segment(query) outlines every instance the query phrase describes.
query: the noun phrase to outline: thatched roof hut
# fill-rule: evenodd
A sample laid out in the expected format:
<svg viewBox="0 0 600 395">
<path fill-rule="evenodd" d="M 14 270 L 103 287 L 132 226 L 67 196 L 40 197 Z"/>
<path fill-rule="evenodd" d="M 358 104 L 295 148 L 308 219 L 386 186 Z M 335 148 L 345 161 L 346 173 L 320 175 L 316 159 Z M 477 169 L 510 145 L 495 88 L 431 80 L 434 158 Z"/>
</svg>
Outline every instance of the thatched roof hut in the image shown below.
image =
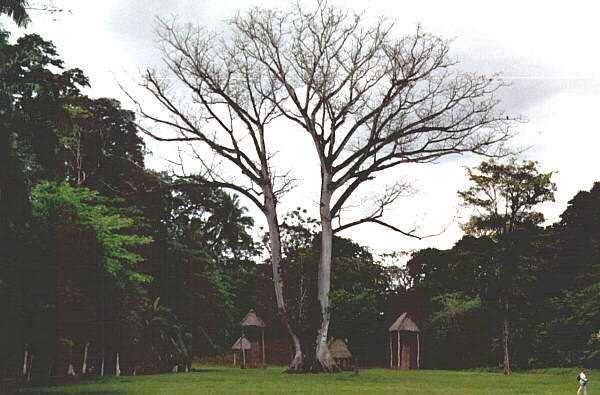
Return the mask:
<svg viewBox="0 0 600 395">
<path fill-rule="evenodd" d="M 251 350 L 251 342 L 243 336 L 239 338 L 238 338 L 231 348 L 233 351 L 233 366 L 235 367 L 236 365 L 238 354 L 242 354 L 243 365 L 244 364 L 245 366 L 245 353 Z"/>
<path fill-rule="evenodd" d="M 249 350 L 249 358 L 250 362 L 248 366 L 259 367 L 260 354 L 262 354 L 262 366 L 266 368 L 266 360 L 264 334 L 265 324 L 252 308 L 249 311 L 240 322 L 242 329 L 242 338 L 248 340 L 251 346 Z M 246 349 L 242 347 L 242 367 L 246 368 Z"/>
<path fill-rule="evenodd" d="M 327 343 L 329 351 L 331 356 L 336 362 L 339 367 L 343 370 L 350 370 L 352 366 L 352 360 L 351 362 L 352 355 L 346 344 L 344 340 L 338 338 L 334 338 Z"/>
<path fill-rule="evenodd" d="M 411 319 L 406 312 L 399 316 L 389 328 L 389 340 L 390 362 L 390 368 L 395 368 L 404 370 L 420 368 L 420 329 L 412 319 Z"/>
<path fill-rule="evenodd" d="M 242 349 L 242 347 L 246 350 L 250 350 L 251 348 L 251 343 L 246 338 L 240 337 L 236 341 L 231 348 L 233 350 L 238 351 Z"/>
<path fill-rule="evenodd" d="M 395 322 L 391 325 L 388 331 L 391 332 L 397 331 L 420 332 L 420 330 L 414 321 L 410 318 L 406 312 L 399 316 Z"/>
<path fill-rule="evenodd" d="M 328 348 L 332 357 L 335 359 L 340 359 L 351 358 L 352 356 L 345 342 L 342 339 L 337 338 L 331 339 L 328 343 Z"/>
<path fill-rule="evenodd" d="M 250 309 L 250 310 L 242 320 L 241 319 L 240 325 L 243 326 L 256 326 L 264 328 L 266 326 L 265 325 L 262 319 L 257 315 L 253 309 Z"/>
</svg>

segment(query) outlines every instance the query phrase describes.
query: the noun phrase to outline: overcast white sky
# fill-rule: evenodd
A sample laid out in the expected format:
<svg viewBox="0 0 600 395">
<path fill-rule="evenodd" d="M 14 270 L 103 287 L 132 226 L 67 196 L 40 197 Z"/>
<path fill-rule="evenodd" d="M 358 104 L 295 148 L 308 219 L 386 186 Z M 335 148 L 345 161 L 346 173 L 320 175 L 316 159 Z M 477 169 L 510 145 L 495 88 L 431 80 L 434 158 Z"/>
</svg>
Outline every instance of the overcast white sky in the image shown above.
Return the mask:
<svg viewBox="0 0 600 395">
<path fill-rule="evenodd" d="M 467 1 L 394 1 L 372 0 L 367 4 L 363 1 L 345 1 L 340 3 L 350 8 L 365 9 L 370 17 L 384 15 L 397 21 L 398 34 L 410 33 L 419 22 L 430 32 L 442 37 L 453 39 L 452 55 L 458 58 L 464 70 L 487 73 L 499 72 L 514 84 L 502 92 L 500 105 L 509 115 L 521 115 L 530 121 L 518 127 L 519 136 L 513 143 L 519 146 L 533 146 L 521 158 L 540 161 L 542 171 L 559 171 L 553 178 L 557 185 L 556 201 L 539 207 L 550 223 L 555 221 L 577 191 L 590 189 L 594 181 L 600 181 L 599 169 L 600 129 L 597 113 L 600 107 L 600 27 L 594 2 L 507 1 L 497 2 Z M 26 32 L 35 32 L 54 42 L 68 67 L 79 67 L 89 76 L 92 88 L 86 93 L 94 97 L 106 96 L 120 99 L 125 107 L 133 108 L 115 81 L 126 82 L 137 77 L 146 67 L 160 65 L 160 55 L 156 49 L 153 29 L 155 16 L 165 16 L 173 13 L 183 20 L 216 27 L 235 12 L 250 5 L 285 6 L 286 2 L 229 0 L 212 1 L 158 0 L 105 0 L 101 1 L 55 0 L 53 4 L 73 11 L 57 17 L 33 13 L 33 22 Z M 437 164 L 410 166 L 394 169 L 394 176 L 412 180 L 419 193 L 398 201 L 386 215 L 389 222 L 408 229 L 417 224 L 421 234 L 438 233 L 459 213 L 464 221 L 469 212 L 459 208 L 456 191 L 467 186 L 462 166 L 479 164 L 479 158 L 456 157 Z M 462 236 L 456 219 L 441 236 L 418 241 L 375 226 L 367 225 L 342 233 L 377 252 L 417 249 L 428 247 L 448 248 Z M 318 169 L 305 167 L 306 155 L 311 155 L 309 146 L 295 145 L 294 150 L 280 153 L 279 159 L 292 170 L 302 183 L 282 204 L 281 213 L 297 206 L 315 206 Z M 154 155 L 146 162 L 155 169 L 166 166 L 159 157 L 166 154 L 155 143 L 147 142 Z M 263 219 L 256 215 L 257 223 L 263 226 Z M 15 37 L 24 31 L 12 29 Z M 5 27 L 13 27 L 5 19 Z"/>
</svg>

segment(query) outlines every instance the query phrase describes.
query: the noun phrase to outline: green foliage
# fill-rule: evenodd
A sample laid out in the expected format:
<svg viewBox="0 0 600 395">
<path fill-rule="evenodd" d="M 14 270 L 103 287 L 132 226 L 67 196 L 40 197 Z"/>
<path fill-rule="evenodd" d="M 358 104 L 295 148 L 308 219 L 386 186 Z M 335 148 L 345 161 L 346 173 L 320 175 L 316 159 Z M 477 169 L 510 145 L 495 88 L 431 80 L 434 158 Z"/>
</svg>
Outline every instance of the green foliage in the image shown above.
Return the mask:
<svg viewBox="0 0 600 395">
<path fill-rule="evenodd" d="M 452 293 L 443 294 L 432 299 L 440 305 L 440 310 L 434 313 L 431 320 L 438 327 L 438 331 L 446 336 L 450 329 L 451 328 L 459 328 L 462 324 L 462 318 L 467 315 L 476 312 L 482 308 L 482 304 L 480 298 L 477 296 L 471 299 L 463 297 L 460 293 L 456 292 Z"/>
<path fill-rule="evenodd" d="M 123 349 L 122 366 L 132 366 L 146 345 L 157 350 L 148 360 L 165 368 L 165 344 L 169 343 L 182 355 L 181 336 L 184 327 L 204 333 L 203 338 L 214 345 L 209 352 L 226 350 L 240 314 L 238 306 L 253 301 L 246 281 L 255 273 L 253 259 L 258 252 L 249 232 L 254 223 L 236 198 L 219 190 L 190 185 L 144 169 L 144 145 L 136 127 L 133 114 L 121 108 L 118 101 L 110 99 L 90 99 L 79 92 L 89 82 L 79 69 L 66 70 L 53 44 L 36 35 L 24 35 L 11 45 L 7 33 L 0 29 L 0 237 L 5 241 L 0 252 L 0 282 L 2 355 L 18 355 L 25 343 L 36 345 L 36 364 L 53 366 L 57 347 L 72 347 L 91 340 L 115 350 Z M 26 4 L 18 1 L 0 4 L 0 12 L 16 16 L 14 6 Z M 75 313 L 86 315 L 76 318 L 90 323 L 86 328 L 73 325 Z M 154 328 L 138 336 L 131 335 L 139 325 Z M 139 348 L 128 354 L 128 341 L 137 338 Z M 57 332 L 66 333 L 73 345 L 58 338 Z M 146 298 L 160 298 L 162 305 L 151 305 Z M 208 347 L 197 347 L 196 353 L 207 353 Z M 11 352 L 5 345 L 4 339 L 11 339 Z M 156 332 L 160 338 L 149 340 Z"/>
<path fill-rule="evenodd" d="M 29 213 L 28 198 L 29 189 L 42 179 L 56 179 L 58 167 L 56 153 L 58 140 L 54 132 L 67 115 L 63 107 L 64 99 L 68 96 L 77 95 L 80 88 L 87 85 L 87 80 L 81 71 L 76 69 L 65 70 L 53 44 L 34 34 L 20 37 L 15 44 L 9 44 L 8 33 L 0 28 L 0 192 L 0 238 L 5 239 L 15 227 L 23 224 L 27 219 Z M 21 2 L 15 1 L 0 5 L 0 11 L 4 12 L 6 7 L 11 8 Z"/>
<path fill-rule="evenodd" d="M 18 38 L 14 44 L 9 42 L 9 34 L 0 27 L 0 241 L 0 349 L 0 371 L 15 374 L 16 358 L 27 342 L 38 354 L 37 365 L 51 364 L 49 355 L 56 352 L 57 271 L 56 252 L 60 247 L 53 238 L 35 231 L 41 228 L 33 224 L 29 197 L 32 186 L 45 179 L 57 180 L 56 146 L 57 140 L 54 130 L 61 122 L 65 113 L 62 108 L 62 101 L 66 95 L 76 94 L 88 82 L 79 69 L 65 70 L 52 43 L 44 40 L 39 35 L 26 35 Z M 26 2 L 16 1 L 0 1 L 0 12 L 9 14 L 19 23 L 27 22 Z"/>
<path fill-rule="evenodd" d="M 215 353 L 218 355 L 223 355 L 229 350 L 230 342 L 232 335 L 237 335 L 240 310 L 236 303 L 239 297 L 233 292 L 237 291 L 232 285 L 232 280 L 229 276 L 214 269 L 210 269 L 204 272 L 196 274 L 199 278 L 199 283 L 203 285 L 193 296 L 198 302 L 197 307 L 198 313 L 201 317 L 196 324 L 201 332 L 206 344 L 210 345 L 210 349 L 202 348 L 204 355 Z M 206 314 L 210 311 L 210 315 Z"/>
<path fill-rule="evenodd" d="M 467 168 L 467 173 L 472 184 L 468 190 L 458 192 L 464 204 L 478 210 L 480 214 L 472 216 L 464 228 L 470 234 L 489 235 L 495 243 L 488 256 L 492 275 L 488 276 L 488 284 L 485 288 L 487 301 L 491 302 L 489 306 L 498 320 L 497 326 L 502 322 L 502 346 L 504 354 L 504 365 L 505 373 L 510 374 L 508 356 L 510 339 L 515 332 L 510 333 L 509 324 L 514 317 L 513 306 L 524 296 L 534 277 L 526 275 L 536 271 L 528 269 L 528 263 L 533 261 L 528 259 L 534 249 L 530 241 L 535 237 L 536 227 L 545 220 L 541 213 L 532 211 L 534 206 L 548 200 L 553 201 L 556 187 L 551 180 L 552 172 L 544 174 L 538 171 L 536 162 L 526 161 L 519 165 L 515 159 L 511 159 L 507 164 L 499 164 L 492 160 L 480 164 L 475 170 Z"/>
<path fill-rule="evenodd" d="M 531 211 L 534 206 L 545 201 L 554 201 L 554 192 L 557 186 L 550 180 L 553 173 L 541 173 L 537 170 L 538 162 L 525 161 L 521 164 L 517 163 L 516 159 L 512 159 L 506 164 L 497 163 L 493 160 L 483 162 L 474 169 L 467 168 L 467 173 L 472 184 L 468 190 L 458 192 L 465 206 L 473 207 L 482 210 L 480 214 L 472 217 L 463 229 L 469 233 L 483 232 L 483 234 L 492 234 L 497 236 L 504 233 L 516 231 L 518 227 L 526 225 L 534 226 L 543 222 L 543 214 Z"/>
<path fill-rule="evenodd" d="M 512 232 L 506 232 L 511 227 L 504 227 L 481 237 L 466 236 L 446 251 L 428 249 L 415 252 L 408 264 L 408 271 L 414 283 L 413 294 L 422 295 L 424 320 L 424 362 L 426 366 L 455 368 L 461 366 L 496 366 L 501 355 L 500 328 L 503 317 L 510 318 L 511 366 L 521 368 L 583 365 L 587 367 L 600 366 L 599 341 L 597 336 L 600 313 L 598 266 L 600 262 L 600 203 L 600 183 L 596 183 L 590 191 L 579 192 L 570 202 L 559 223 L 545 229 L 535 228 L 529 224 L 517 223 Z M 472 300 L 480 300 L 481 307 L 461 315 L 461 307 L 469 307 Z M 451 318 L 455 309 L 459 309 L 453 327 Z M 510 309 L 505 310 L 508 301 Z"/>
<path fill-rule="evenodd" d="M 28 0 L 0 0 L 0 15 L 5 14 L 13 20 L 17 25 L 22 27 L 26 27 L 30 21 L 29 14 L 28 16 L 27 10 Z"/>
<path fill-rule="evenodd" d="M 128 317 L 129 324 L 134 328 L 135 332 L 133 343 L 142 348 L 144 372 L 164 372 L 170 370 L 174 364 L 181 364 L 190 363 L 189 345 L 191 340 L 191 334 L 186 331 L 185 327 L 171 309 L 160 303 L 160 296 L 152 301 L 144 297 L 141 304 Z M 150 339 L 149 344 L 143 340 Z"/>
<path fill-rule="evenodd" d="M 348 340 L 349 346 L 355 357 L 363 364 L 373 364 L 379 362 L 380 355 L 377 351 L 381 352 L 385 347 L 387 339 L 381 334 L 386 332 L 387 322 L 384 314 L 388 306 L 388 298 L 392 289 L 391 279 L 384 267 L 376 263 L 371 259 L 339 254 L 335 256 L 332 266 L 332 289 L 330 293 L 330 308 L 332 320 L 330 331 L 330 337 L 337 337 Z M 334 243 L 341 244 L 345 241 L 334 239 Z"/>
<path fill-rule="evenodd" d="M 144 175 L 144 163 L 143 158 L 145 146 L 137 131 L 134 114 L 121 108 L 120 104 L 117 100 L 104 98 L 94 99 L 78 95 L 67 99 L 64 106 L 68 114 L 68 118 L 56 132 L 59 138 L 59 151 L 61 178 L 66 180 L 73 186 L 84 186 L 97 191 L 106 196 L 115 197 L 128 197 L 143 187 Z"/>
<path fill-rule="evenodd" d="M 6 134 L 14 133 L 16 138 L 11 145 L 26 165 L 24 170 L 31 185 L 43 178 L 51 179 L 55 178 L 58 170 L 56 151 L 58 140 L 54 130 L 66 122 L 69 117 L 64 105 L 68 98 L 79 95 L 80 88 L 88 85 L 88 80 L 78 68 L 65 70 L 53 44 L 34 34 L 22 36 L 13 44 L 8 44 L 8 35 L 0 30 L 0 100 L 2 104 L 0 111 L 0 121 L 3 126 L 3 140 L 7 139 Z"/>
<path fill-rule="evenodd" d="M 84 188 L 73 188 L 66 184 L 59 184 L 47 181 L 43 181 L 33 188 L 31 196 L 32 214 L 39 224 L 59 224 L 64 227 L 70 227 L 93 230 L 98 245 L 102 252 L 102 258 L 101 263 L 109 274 L 116 279 L 118 284 L 123 287 L 126 282 L 135 283 L 143 283 L 151 281 L 151 277 L 139 272 L 138 264 L 144 260 L 138 253 L 132 252 L 132 248 L 151 243 L 152 239 L 148 237 L 124 233 L 133 227 L 135 210 L 124 210 L 109 206 L 118 202 L 115 200 L 110 200 L 101 196 L 97 192 Z"/>
<path fill-rule="evenodd" d="M 205 254 L 205 258 L 220 267 L 240 263 L 254 256 L 257 251 L 249 232 L 254 223 L 252 218 L 246 214 L 247 209 L 241 206 L 237 196 L 232 196 L 221 190 L 187 183 L 183 180 L 173 180 L 169 188 L 172 193 L 169 197 L 170 216 L 169 221 L 169 230 L 172 236 L 172 240 L 178 240 L 180 248 L 190 254 L 196 254 L 201 251 Z"/>
<path fill-rule="evenodd" d="M 58 340 L 60 341 L 59 342 L 66 345 L 67 347 L 72 348 L 74 346 L 74 342 L 71 340 L 67 338 L 62 338 Z"/>
<path fill-rule="evenodd" d="M 386 309 L 389 295 L 393 288 L 392 280 L 387 269 L 374 261 L 368 249 L 355 243 L 351 240 L 339 237 L 333 237 L 330 302 L 331 322 L 328 336 L 347 339 L 351 350 L 361 363 L 379 363 L 380 352 L 385 349 L 386 340 L 380 333 L 385 333 L 386 319 L 384 313 Z M 310 352 L 320 320 L 321 314 L 315 287 L 317 277 L 320 246 L 320 235 L 317 231 L 318 225 L 316 220 L 306 216 L 306 211 L 299 208 L 285 215 L 281 225 L 281 233 L 284 255 L 283 261 L 285 285 L 285 295 L 289 314 L 296 331 L 306 345 L 305 352 Z"/>
<path fill-rule="evenodd" d="M 256 299 L 254 285 L 255 272 L 253 258 L 258 252 L 250 233 L 254 220 L 246 214 L 246 209 L 240 205 L 238 198 L 217 189 L 187 183 L 183 180 L 173 180 L 162 174 L 164 193 L 161 200 L 151 199 L 164 205 L 160 221 L 166 224 L 165 237 L 169 259 L 164 264 L 171 276 L 160 278 L 156 288 L 166 291 L 164 299 L 187 324 L 193 336 L 193 353 L 197 355 L 221 355 L 228 351 L 234 336 L 239 333 L 238 322 Z"/>
</svg>

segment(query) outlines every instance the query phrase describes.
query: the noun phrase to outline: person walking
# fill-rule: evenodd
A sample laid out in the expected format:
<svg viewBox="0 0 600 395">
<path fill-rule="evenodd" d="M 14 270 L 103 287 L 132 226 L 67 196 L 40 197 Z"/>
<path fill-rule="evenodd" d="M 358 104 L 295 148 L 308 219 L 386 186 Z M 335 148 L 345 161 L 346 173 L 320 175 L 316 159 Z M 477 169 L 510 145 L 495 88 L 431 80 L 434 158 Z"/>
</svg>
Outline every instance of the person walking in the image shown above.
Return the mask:
<svg viewBox="0 0 600 395">
<path fill-rule="evenodd" d="M 580 384 L 577 394 L 580 394 L 583 389 L 583 391 L 584 395 L 587 395 L 587 390 L 586 385 L 588 380 L 584 369 L 582 369 L 578 377 L 579 383 Z"/>
</svg>

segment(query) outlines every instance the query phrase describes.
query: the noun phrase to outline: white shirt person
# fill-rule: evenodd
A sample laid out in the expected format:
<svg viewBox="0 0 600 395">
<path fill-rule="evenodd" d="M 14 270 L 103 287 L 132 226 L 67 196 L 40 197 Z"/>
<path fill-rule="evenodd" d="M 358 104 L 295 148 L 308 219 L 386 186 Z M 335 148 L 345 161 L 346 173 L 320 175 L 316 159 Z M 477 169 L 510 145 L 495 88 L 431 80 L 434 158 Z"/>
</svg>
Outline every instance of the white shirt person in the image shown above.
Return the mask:
<svg viewBox="0 0 600 395">
<path fill-rule="evenodd" d="M 579 377 L 579 382 L 580 386 L 578 390 L 577 394 L 580 394 L 583 389 L 583 391 L 584 395 L 587 395 L 587 390 L 586 385 L 588 380 L 586 374 L 585 376 L 585 371 L 586 370 L 582 369 L 578 377 Z"/>
</svg>

